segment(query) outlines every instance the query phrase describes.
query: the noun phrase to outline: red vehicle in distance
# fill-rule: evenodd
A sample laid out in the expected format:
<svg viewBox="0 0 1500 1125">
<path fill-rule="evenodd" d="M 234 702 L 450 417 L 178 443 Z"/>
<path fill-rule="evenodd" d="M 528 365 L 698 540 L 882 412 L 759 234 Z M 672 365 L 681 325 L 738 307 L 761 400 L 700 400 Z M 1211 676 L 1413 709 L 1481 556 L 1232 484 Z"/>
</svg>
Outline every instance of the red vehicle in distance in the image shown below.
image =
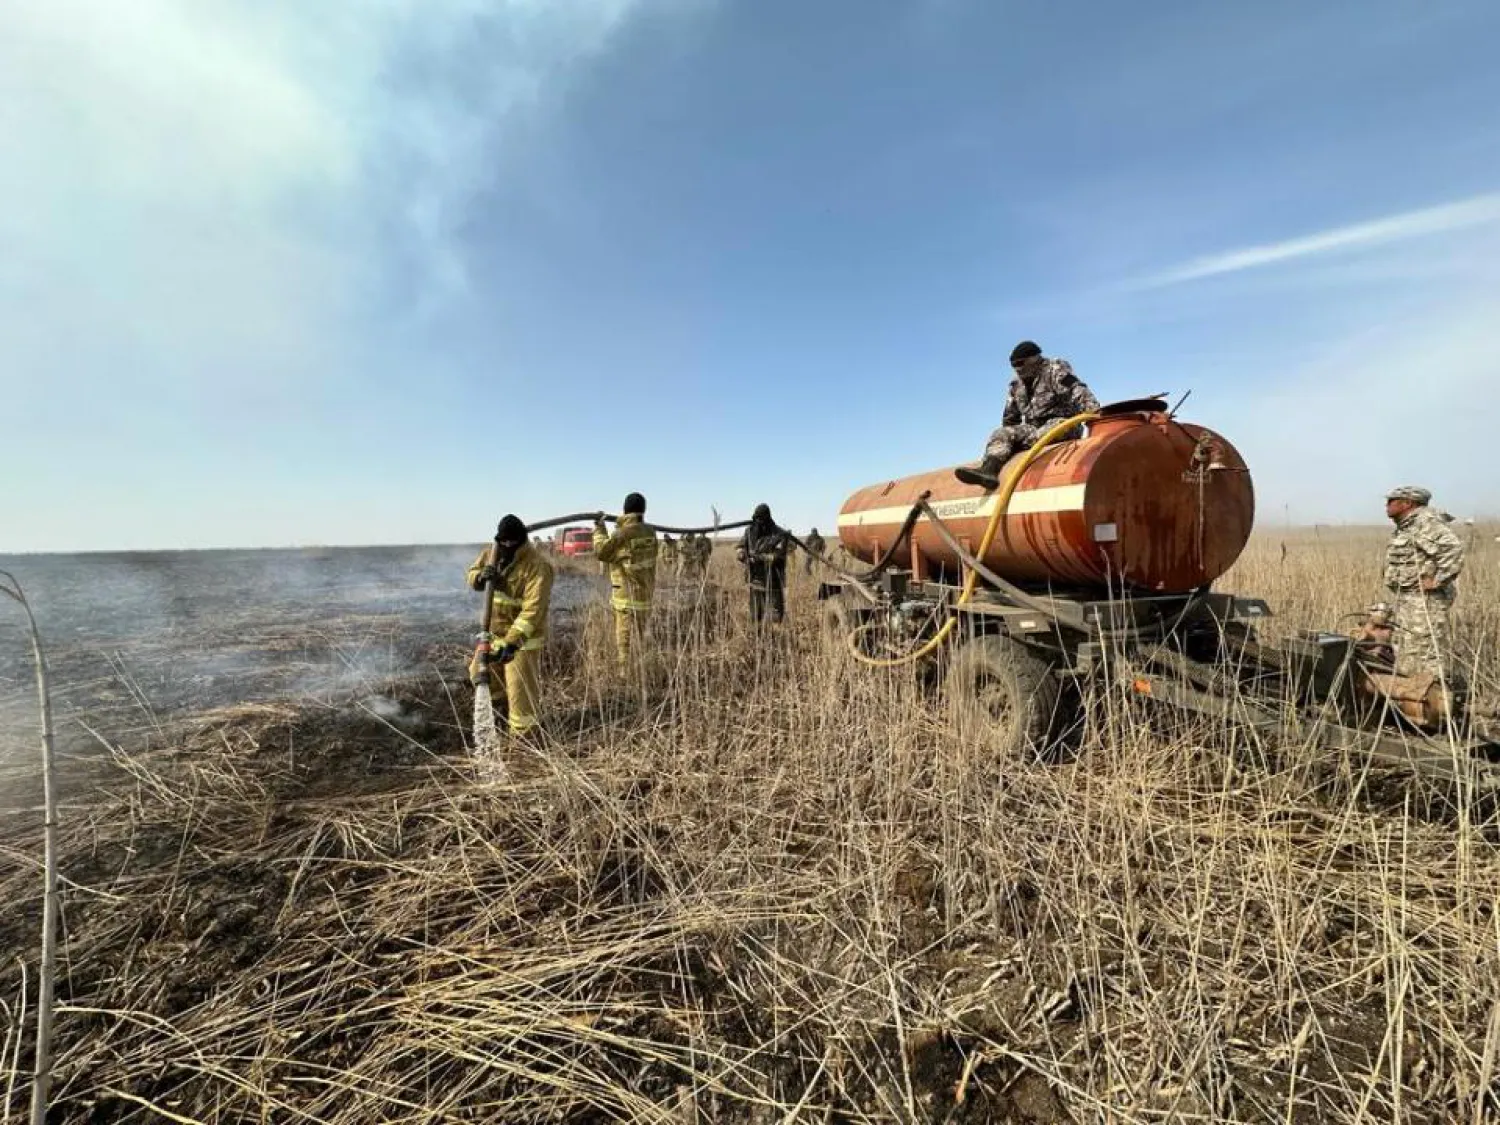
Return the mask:
<svg viewBox="0 0 1500 1125">
<path fill-rule="evenodd" d="M 562 532 L 558 542 L 558 552 L 565 557 L 572 557 L 593 554 L 592 531 L 587 528 L 569 528 Z"/>
</svg>

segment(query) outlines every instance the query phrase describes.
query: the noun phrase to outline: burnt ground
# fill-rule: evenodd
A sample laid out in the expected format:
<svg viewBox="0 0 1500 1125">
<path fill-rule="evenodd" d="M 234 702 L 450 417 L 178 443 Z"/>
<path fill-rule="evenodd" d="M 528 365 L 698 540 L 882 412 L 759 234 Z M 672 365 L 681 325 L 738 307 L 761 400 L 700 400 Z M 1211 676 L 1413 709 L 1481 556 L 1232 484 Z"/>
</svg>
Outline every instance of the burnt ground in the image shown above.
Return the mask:
<svg viewBox="0 0 1500 1125">
<path fill-rule="evenodd" d="M 0 558 L 0 567 L 17 575 L 29 595 L 43 635 L 51 676 L 57 747 L 65 796 L 81 795 L 109 772 L 110 744 L 126 744 L 135 752 L 165 747 L 177 719 L 218 707 L 289 700 L 330 707 L 358 694 L 374 696 L 393 678 L 437 674 L 428 660 L 433 644 L 466 645 L 476 628 L 476 598 L 462 584 L 474 547 L 393 547 L 321 550 L 172 552 Z M 15 610 L 0 614 L 0 814 L 39 802 L 39 736 L 30 646 Z M 559 580 L 555 598 L 561 619 L 590 597 L 598 577 L 572 567 Z"/>
</svg>

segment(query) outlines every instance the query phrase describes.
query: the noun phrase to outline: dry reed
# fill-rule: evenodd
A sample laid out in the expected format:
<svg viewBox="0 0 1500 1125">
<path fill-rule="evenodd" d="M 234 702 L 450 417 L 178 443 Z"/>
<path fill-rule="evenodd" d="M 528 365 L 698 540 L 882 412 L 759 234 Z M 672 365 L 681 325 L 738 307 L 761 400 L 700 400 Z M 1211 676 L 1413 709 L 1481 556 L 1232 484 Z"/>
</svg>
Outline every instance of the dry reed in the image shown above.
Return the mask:
<svg viewBox="0 0 1500 1125">
<path fill-rule="evenodd" d="M 1104 697 L 1078 756 L 1050 767 L 996 759 L 966 742 L 915 676 L 850 669 L 819 642 L 808 580 L 798 575 L 790 626 L 765 638 L 750 632 L 728 560 L 717 559 L 717 582 L 657 613 L 658 660 L 632 682 L 615 679 L 607 616 L 596 606 L 547 651 L 548 737 L 514 755 L 508 782 L 487 781 L 464 752 L 462 645 L 434 648 L 432 671 L 391 687 L 401 709 L 262 707 L 211 713 L 178 734 L 175 754 L 119 758 L 129 779 L 70 812 L 61 846 L 65 887 L 55 1121 L 547 1122 L 1495 1121 L 1500 1022 L 1500 869 L 1493 823 L 1473 811 L 1423 818 L 1398 790 L 1303 746 L 1257 747 L 1230 731 L 1156 724 Z M 1255 546 L 1227 585 L 1271 599 L 1291 626 L 1323 625 L 1377 596 L 1378 532 Z M 25 997 L 42 880 L 25 825 L 8 828 L 5 933 L 22 952 L 0 976 L 7 1067 L 26 1073 Z M 1484 703 L 1496 700 L 1496 556 L 1480 547 L 1471 559 L 1458 621 Z"/>
</svg>

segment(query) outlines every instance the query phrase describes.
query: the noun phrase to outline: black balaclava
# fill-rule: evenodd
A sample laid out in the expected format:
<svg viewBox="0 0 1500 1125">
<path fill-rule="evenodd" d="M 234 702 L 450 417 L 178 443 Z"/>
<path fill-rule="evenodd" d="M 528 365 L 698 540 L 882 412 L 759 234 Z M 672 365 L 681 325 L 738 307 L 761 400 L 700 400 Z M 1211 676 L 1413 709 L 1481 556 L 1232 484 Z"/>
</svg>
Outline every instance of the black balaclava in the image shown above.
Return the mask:
<svg viewBox="0 0 1500 1125">
<path fill-rule="evenodd" d="M 528 530 L 523 521 L 513 514 L 506 514 L 497 527 L 495 564 L 498 569 L 505 569 L 513 560 L 515 555 L 528 540 Z"/>
</svg>

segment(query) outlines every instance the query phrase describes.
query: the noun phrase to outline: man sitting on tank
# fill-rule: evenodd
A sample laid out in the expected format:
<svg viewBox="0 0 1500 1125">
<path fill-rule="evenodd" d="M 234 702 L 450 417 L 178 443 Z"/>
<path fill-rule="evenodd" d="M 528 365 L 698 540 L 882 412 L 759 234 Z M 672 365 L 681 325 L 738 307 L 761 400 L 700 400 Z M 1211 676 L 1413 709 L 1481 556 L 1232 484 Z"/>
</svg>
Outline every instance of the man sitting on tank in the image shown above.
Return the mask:
<svg viewBox="0 0 1500 1125">
<path fill-rule="evenodd" d="M 1028 449 L 1051 425 L 1078 414 L 1098 410 L 1099 402 L 1087 386 L 1075 376 L 1069 363 L 1065 360 L 1046 358 L 1037 344 L 1027 339 L 1013 349 L 1009 360 L 1016 376 L 1011 381 L 1000 427 L 989 436 L 982 460 L 978 466 L 960 466 L 954 473 L 961 482 L 990 489 L 997 488 L 999 471 L 1010 458 Z M 1082 435 L 1081 431 L 1076 429 L 1063 437 L 1070 441 Z"/>
</svg>

